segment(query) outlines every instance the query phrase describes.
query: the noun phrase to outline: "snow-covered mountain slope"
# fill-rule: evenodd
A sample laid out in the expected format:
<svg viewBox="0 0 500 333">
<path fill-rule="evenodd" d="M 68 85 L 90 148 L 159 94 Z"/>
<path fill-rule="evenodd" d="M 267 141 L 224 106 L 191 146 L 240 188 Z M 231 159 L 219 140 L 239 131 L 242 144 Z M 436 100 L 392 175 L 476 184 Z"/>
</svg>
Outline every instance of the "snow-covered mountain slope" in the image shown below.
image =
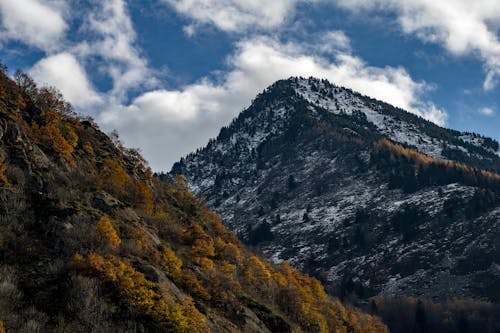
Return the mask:
<svg viewBox="0 0 500 333">
<path fill-rule="evenodd" d="M 184 158 L 173 167 L 172 174 L 184 174 L 195 194 L 206 197 L 208 204 L 222 215 L 226 224 L 249 243 L 258 247 L 276 262 L 285 260 L 333 286 L 336 293 L 356 293 L 362 297 L 376 295 L 424 295 L 442 298 L 467 296 L 500 300 L 500 184 L 492 174 L 470 174 L 475 166 L 495 172 L 500 170 L 497 141 L 477 135 L 445 129 L 405 111 L 318 79 L 291 78 L 276 83 L 259 95 L 247 109 L 204 148 Z M 387 138 L 438 160 L 413 153 L 399 156 L 404 147 L 388 144 L 395 151 L 382 153 L 373 144 Z M 466 168 L 441 160 L 456 161 L 471 166 Z"/>
<path fill-rule="evenodd" d="M 354 113 L 363 113 L 369 122 L 375 125 L 378 131 L 382 134 L 397 142 L 403 143 L 412 147 L 423 153 L 436 158 L 455 159 L 445 151 L 449 149 L 460 151 L 468 156 L 473 156 L 480 159 L 494 160 L 494 155 L 499 152 L 499 146 L 497 141 L 471 133 L 463 133 L 439 128 L 402 110 L 358 94 L 348 89 L 334 86 L 327 81 L 310 79 L 297 78 L 294 82 L 295 92 L 313 105 L 318 106 L 332 113 L 352 115 Z M 446 137 L 435 137 L 440 131 Z"/>
</svg>

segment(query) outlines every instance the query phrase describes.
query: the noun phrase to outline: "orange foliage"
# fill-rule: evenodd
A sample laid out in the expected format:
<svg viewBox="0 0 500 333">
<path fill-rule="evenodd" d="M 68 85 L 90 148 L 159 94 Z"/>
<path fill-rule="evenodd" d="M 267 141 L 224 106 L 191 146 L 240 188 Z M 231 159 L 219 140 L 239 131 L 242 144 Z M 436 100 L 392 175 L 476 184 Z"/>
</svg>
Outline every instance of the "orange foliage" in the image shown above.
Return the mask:
<svg viewBox="0 0 500 333">
<path fill-rule="evenodd" d="M 374 148 L 375 152 L 384 152 L 389 154 L 389 158 L 392 162 L 399 161 L 403 158 L 413 162 L 416 167 L 422 166 L 425 169 L 431 166 L 442 166 L 446 168 L 450 171 L 462 174 L 466 177 L 462 179 L 470 184 L 467 185 L 476 185 L 485 182 L 494 182 L 500 185 L 500 175 L 492 172 L 471 167 L 467 165 L 453 161 L 436 159 L 423 154 L 415 150 L 403 147 L 402 145 L 394 143 L 385 138 L 378 141 L 374 144 Z"/>
<path fill-rule="evenodd" d="M 102 216 L 99 221 L 97 225 L 96 229 L 102 241 L 108 246 L 113 249 L 118 248 L 121 243 L 121 240 L 118 233 L 114 227 L 110 219 L 106 216 Z"/>
<path fill-rule="evenodd" d="M 59 157 L 71 160 L 70 157 L 78 143 L 78 137 L 75 131 L 68 123 L 64 124 L 63 123 L 59 114 L 51 110 L 47 110 L 41 113 L 42 124 L 32 123 L 32 133 L 36 142 L 40 143 L 50 148 L 59 155 Z"/>
</svg>

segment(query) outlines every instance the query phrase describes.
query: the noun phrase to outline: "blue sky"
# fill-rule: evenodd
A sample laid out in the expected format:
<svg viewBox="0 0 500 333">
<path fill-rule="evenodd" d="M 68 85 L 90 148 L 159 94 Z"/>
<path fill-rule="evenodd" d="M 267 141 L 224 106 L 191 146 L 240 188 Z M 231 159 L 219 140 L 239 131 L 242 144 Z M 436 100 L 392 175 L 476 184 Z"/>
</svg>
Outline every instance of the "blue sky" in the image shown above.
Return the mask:
<svg viewBox="0 0 500 333">
<path fill-rule="evenodd" d="M 114 0 L 0 0 L 0 61 L 8 66 L 11 72 L 18 68 L 25 70 L 40 83 L 57 86 L 79 112 L 93 116 L 105 131 L 117 129 L 126 145 L 140 148 L 154 170 L 166 170 L 182 156 L 203 145 L 250 103 L 255 95 L 276 80 L 294 75 L 322 77 L 418 114 L 447 127 L 474 132 L 500 139 L 500 50 L 500 2 L 496 0 L 411 0 L 273 0 L 150 0 L 136 1 Z"/>
</svg>

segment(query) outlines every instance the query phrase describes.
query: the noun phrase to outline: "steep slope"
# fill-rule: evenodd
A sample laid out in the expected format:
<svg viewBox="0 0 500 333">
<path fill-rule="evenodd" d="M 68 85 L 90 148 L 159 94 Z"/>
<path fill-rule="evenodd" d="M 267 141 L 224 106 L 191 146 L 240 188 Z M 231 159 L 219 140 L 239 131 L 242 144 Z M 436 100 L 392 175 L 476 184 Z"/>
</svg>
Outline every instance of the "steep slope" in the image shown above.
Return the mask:
<svg viewBox="0 0 500 333">
<path fill-rule="evenodd" d="M 224 223 L 250 244 L 257 246 L 275 262 L 286 261 L 335 287 L 331 291 L 342 296 L 353 293 L 361 297 L 414 295 L 446 299 L 456 297 L 474 297 L 498 301 L 500 297 L 500 177 L 494 173 L 500 171 L 499 145 L 496 141 L 482 136 L 445 129 L 405 111 L 318 79 L 291 78 L 276 83 L 260 94 L 248 108 L 203 149 L 189 155 L 173 166 L 172 174 L 184 174 L 196 195 L 205 197 L 209 205 L 223 216 Z"/>
<path fill-rule="evenodd" d="M 28 76 L 19 73 L 16 84 L 8 78 L 3 68 L 0 72 L 0 317 L 0 331 L 15 332 L 263 332 L 386 332 L 386 328 L 374 317 L 343 307 L 339 302 L 328 297 L 318 281 L 301 274 L 286 265 L 272 265 L 251 253 L 223 226 L 219 217 L 197 201 L 187 189 L 185 181 L 181 176 L 170 182 L 155 180 L 138 152 L 125 148 L 102 133 L 90 119 L 79 119 L 54 89 L 38 88 Z"/>
</svg>

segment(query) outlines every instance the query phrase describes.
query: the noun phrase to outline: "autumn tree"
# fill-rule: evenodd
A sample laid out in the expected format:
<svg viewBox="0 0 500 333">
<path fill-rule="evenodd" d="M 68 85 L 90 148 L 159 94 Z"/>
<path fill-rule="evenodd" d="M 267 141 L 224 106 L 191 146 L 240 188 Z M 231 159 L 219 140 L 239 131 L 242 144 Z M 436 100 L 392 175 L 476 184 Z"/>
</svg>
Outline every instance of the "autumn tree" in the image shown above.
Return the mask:
<svg viewBox="0 0 500 333">
<path fill-rule="evenodd" d="M 111 220 L 108 216 L 102 216 L 97 224 L 96 229 L 101 240 L 104 244 L 114 250 L 114 249 L 118 248 L 121 243 L 121 240 L 118 233 L 114 227 Z"/>
<path fill-rule="evenodd" d="M 161 264 L 163 269 L 167 275 L 175 280 L 178 279 L 180 274 L 183 263 L 181 259 L 176 256 L 175 252 L 170 249 L 169 247 L 165 246 L 162 251 Z"/>
<path fill-rule="evenodd" d="M 185 240 L 190 247 L 189 250 L 189 254 L 195 263 L 203 267 L 208 268 L 213 268 L 213 262 L 212 260 L 215 255 L 214 241 L 203 229 L 199 224 L 194 224 L 185 229 L 184 233 Z"/>
<path fill-rule="evenodd" d="M 0 161 L 0 187 L 6 187 L 10 186 L 10 184 L 6 176 L 7 166 L 1 159 Z"/>
</svg>

